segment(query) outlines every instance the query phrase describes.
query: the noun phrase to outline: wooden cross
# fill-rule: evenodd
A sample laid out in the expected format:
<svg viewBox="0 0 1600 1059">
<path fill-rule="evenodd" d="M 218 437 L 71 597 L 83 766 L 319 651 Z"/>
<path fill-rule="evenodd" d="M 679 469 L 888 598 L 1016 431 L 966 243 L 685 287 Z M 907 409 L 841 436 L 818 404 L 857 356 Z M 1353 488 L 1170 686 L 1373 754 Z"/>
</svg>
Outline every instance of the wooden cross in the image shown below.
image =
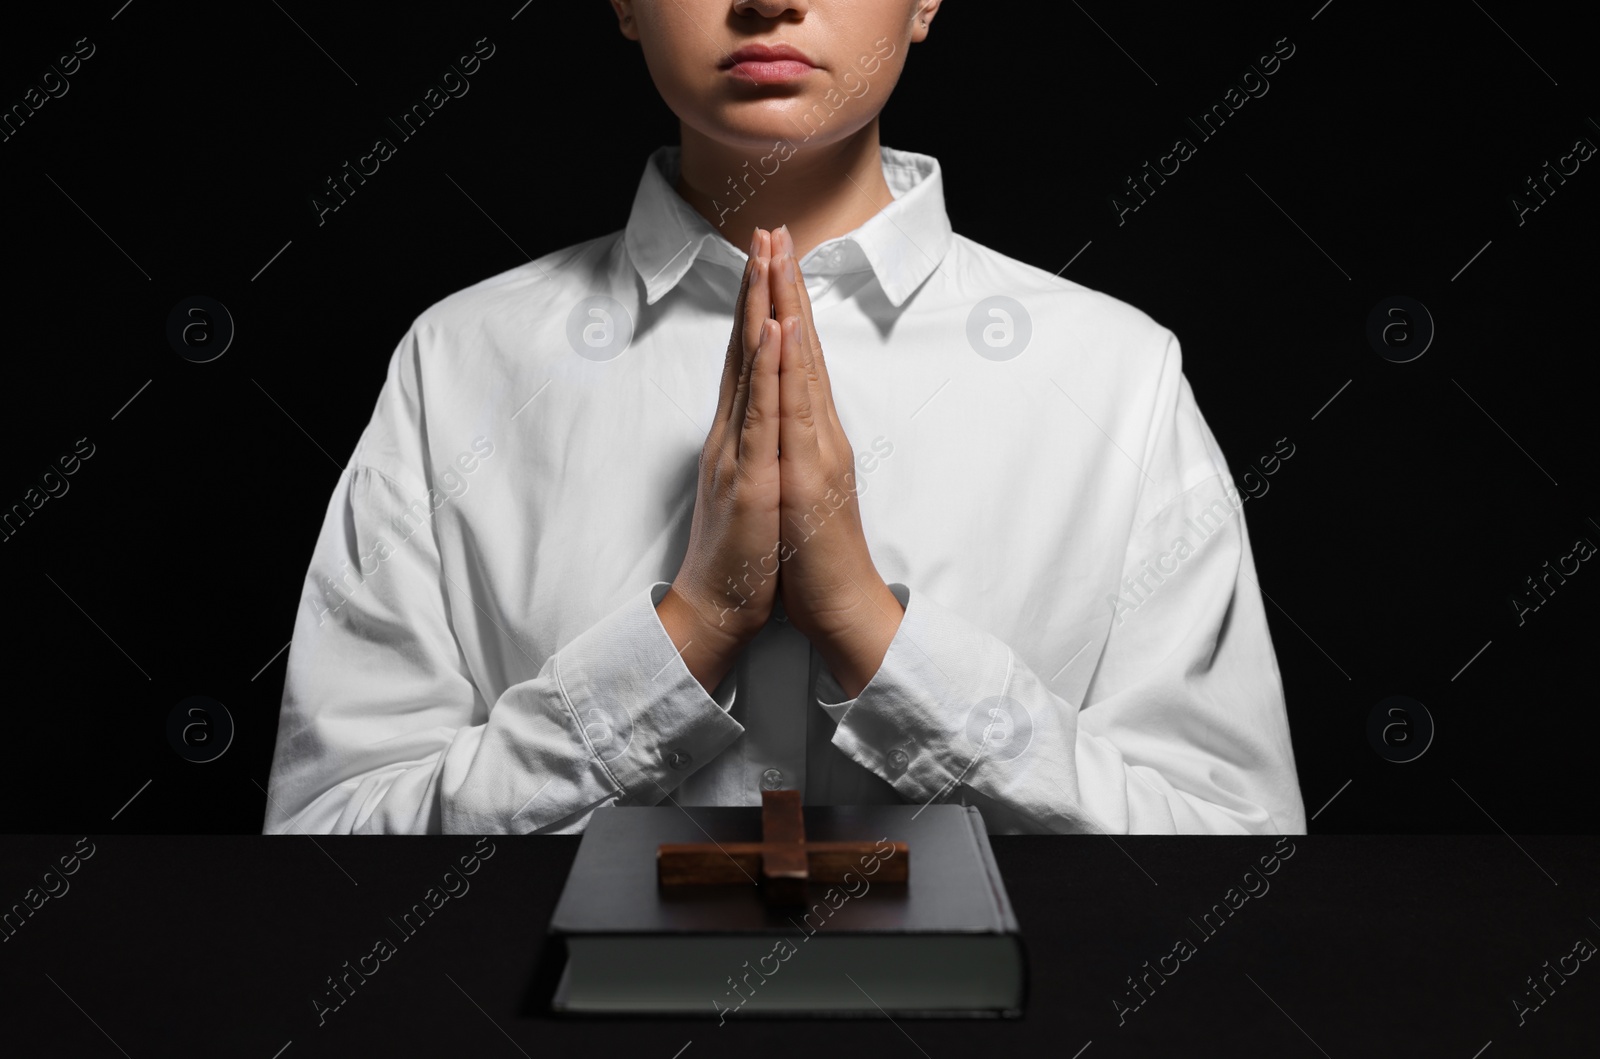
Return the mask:
<svg viewBox="0 0 1600 1059">
<path fill-rule="evenodd" d="M 804 904 L 807 881 L 842 883 L 847 872 L 863 876 L 863 865 L 871 855 L 881 857 L 874 881 L 903 882 L 908 878 L 909 844 L 895 841 L 892 854 L 877 854 L 877 843 L 858 841 L 806 842 L 799 790 L 763 791 L 762 811 L 763 841 L 698 844 L 662 843 L 657 850 L 658 885 L 669 887 L 749 882 L 759 876 L 765 898 L 772 904 Z"/>
</svg>

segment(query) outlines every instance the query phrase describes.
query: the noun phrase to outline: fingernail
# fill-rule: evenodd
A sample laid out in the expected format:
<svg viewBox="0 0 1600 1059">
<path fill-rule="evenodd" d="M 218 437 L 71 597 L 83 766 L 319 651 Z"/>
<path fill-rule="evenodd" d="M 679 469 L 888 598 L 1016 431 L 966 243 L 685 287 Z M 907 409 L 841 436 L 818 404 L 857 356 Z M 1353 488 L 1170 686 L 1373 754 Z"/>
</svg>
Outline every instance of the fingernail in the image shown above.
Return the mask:
<svg viewBox="0 0 1600 1059">
<path fill-rule="evenodd" d="M 753 230 L 751 246 L 749 252 L 749 256 L 753 258 L 757 255 L 759 247 L 760 229 L 758 227 Z"/>
</svg>

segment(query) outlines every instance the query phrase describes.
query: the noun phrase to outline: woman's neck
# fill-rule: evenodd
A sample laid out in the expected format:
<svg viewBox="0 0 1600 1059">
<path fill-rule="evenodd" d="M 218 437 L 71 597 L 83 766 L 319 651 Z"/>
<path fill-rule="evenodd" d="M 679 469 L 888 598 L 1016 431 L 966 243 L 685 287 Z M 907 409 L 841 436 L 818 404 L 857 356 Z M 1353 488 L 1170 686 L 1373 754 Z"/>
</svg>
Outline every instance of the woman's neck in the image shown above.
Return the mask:
<svg viewBox="0 0 1600 1059">
<path fill-rule="evenodd" d="M 681 126 L 680 172 L 675 185 L 678 194 L 740 251 L 747 252 L 756 226 L 770 230 L 787 224 L 799 259 L 819 244 L 857 228 L 894 200 L 882 173 L 876 117 L 859 131 L 835 143 L 812 145 L 795 142 L 762 152 L 730 147 L 707 138 L 689 126 Z"/>
</svg>

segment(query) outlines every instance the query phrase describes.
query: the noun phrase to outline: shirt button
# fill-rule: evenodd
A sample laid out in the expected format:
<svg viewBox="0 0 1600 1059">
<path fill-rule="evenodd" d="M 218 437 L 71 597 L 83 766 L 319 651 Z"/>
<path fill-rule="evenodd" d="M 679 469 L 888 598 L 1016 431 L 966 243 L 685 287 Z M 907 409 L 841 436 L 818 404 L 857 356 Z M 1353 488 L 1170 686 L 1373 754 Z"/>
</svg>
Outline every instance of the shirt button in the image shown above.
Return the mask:
<svg viewBox="0 0 1600 1059">
<path fill-rule="evenodd" d="M 666 760 L 672 769 L 681 770 L 687 767 L 692 761 L 692 756 L 689 752 L 682 750 L 673 750 Z"/>
<path fill-rule="evenodd" d="M 766 790 L 779 790 L 783 781 L 783 775 L 780 769 L 774 768 L 768 768 L 762 773 L 761 784 L 762 788 Z"/>
<path fill-rule="evenodd" d="M 891 769 L 896 772 L 901 772 L 905 770 L 909 763 L 909 756 L 903 749 L 895 748 L 888 755 L 888 763 Z"/>
</svg>

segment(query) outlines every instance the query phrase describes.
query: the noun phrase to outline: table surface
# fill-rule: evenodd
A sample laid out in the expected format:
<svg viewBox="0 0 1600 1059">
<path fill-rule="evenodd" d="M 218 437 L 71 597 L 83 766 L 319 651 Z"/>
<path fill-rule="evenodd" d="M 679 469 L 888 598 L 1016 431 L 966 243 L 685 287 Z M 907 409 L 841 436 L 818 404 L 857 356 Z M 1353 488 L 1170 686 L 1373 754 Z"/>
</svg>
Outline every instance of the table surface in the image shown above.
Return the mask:
<svg viewBox="0 0 1600 1059">
<path fill-rule="evenodd" d="M 1600 944 L 1600 843 L 1590 836 L 1298 836 L 1293 838 L 993 836 L 991 840 L 1029 950 L 1030 997 L 1022 1020 L 744 1020 L 712 1014 L 727 985 L 708 981 L 705 1019 L 571 1020 L 546 1014 L 554 974 L 543 934 L 578 845 L 577 837 L 265 838 L 254 836 L 89 836 L 70 876 L 51 873 L 79 835 L 0 837 L 0 903 L 40 907 L 0 931 L 0 1002 L 9 1041 L 35 1042 L 38 1054 L 85 1056 L 217 1055 L 291 1059 L 362 1054 L 509 1056 L 613 1055 L 657 1059 L 837 1054 L 939 1059 L 1021 1049 L 1067 1059 L 1121 1056 L 1445 1056 L 1463 1059 L 1597 1054 L 1600 963 L 1572 956 L 1584 941 Z M 372 972 L 351 981 L 341 1006 L 317 1013 L 346 964 Z M 410 937 L 397 922 L 415 904 L 439 907 Z M 1198 923 L 1208 910 L 1238 906 L 1209 937 Z M 1265 875 L 1260 860 L 1277 849 L 1291 853 Z"/>
</svg>

